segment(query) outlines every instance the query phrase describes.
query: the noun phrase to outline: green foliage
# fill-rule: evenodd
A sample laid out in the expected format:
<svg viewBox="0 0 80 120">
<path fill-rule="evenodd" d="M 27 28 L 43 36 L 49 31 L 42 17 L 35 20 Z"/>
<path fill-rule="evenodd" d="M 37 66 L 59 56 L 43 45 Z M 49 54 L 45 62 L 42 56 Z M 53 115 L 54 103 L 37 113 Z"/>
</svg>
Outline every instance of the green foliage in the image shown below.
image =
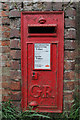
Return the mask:
<svg viewBox="0 0 80 120">
<path fill-rule="evenodd" d="M 72 106 L 70 111 L 64 111 L 63 113 L 57 114 L 53 114 L 53 116 L 54 120 L 79 120 L 80 118 L 79 109 L 80 111 L 80 102 L 79 97 L 77 92 L 76 95 L 74 97 L 74 104 Z"/>
<path fill-rule="evenodd" d="M 71 110 L 69 116 L 69 118 L 73 118 L 70 120 L 79 120 L 80 114 L 79 116 L 80 104 L 79 96 L 76 94 L 74 97 L 75 100 L 73 106 L 72 104 Z"/>
<path fill-rule="evenodd" d="M 36 120 L 41 120 L 43 118 L 44 119 L 45 117 L 46 120 L 49 119 L 50 120 L 50 117 L 46 115 L 39 113 L 35 112 L 37 111 L 32 110 L 32 108 L 28 108 L 30 109 L 23 112 L 13 105 L 11 101 L 9 101 L 2 104 L 2 120 L 32 120 L 36 118 Z"/>
<path fill-rule="evenodd" d="M 12 105 L 11 101 L 9 101 L 2 104 L 2 120 L 8 120 L 6 119 L 12 120 L 16 120 L 17 117 L 18 119 L 19 111 L 17 111 L 15 107 Z"/>
<path fill-rule="evenodd" d="M 79 114 L 80 104 L 79 97 L 77 95 L 73 98 L 75 99 L 74 103 L 71 108 L 70 112 L 63 111 L 65 112 L 61 113 L 53 113 L 55 114 L 51 113 L 40 113 L 36 112 L 36 109 L 34 112 L 34 109 L 33 111 L 31 107 L 28 108 L 30 109 L 23 112 L 13 105 L 11 101 L 5 102 L 2 104 L 2 120 L 52 120 L 50 119 L 55 120 L 79 120 L 80 115 Z"/>
</svg>

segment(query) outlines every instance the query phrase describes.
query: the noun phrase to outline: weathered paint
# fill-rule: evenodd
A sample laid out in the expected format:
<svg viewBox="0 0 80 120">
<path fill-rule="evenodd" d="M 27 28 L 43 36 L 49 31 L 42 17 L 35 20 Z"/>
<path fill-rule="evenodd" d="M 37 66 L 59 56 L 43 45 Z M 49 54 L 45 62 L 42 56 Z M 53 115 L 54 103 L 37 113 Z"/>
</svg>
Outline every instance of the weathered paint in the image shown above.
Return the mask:
<svg viewBox="0 0 80 120">
<path fill-rule="evenodd" d="M 59 11 L 43 12 L 33 11 L 35 12 L 22 12 L 21 15 L 21 49 L 22 53 L 21 58 L 22 79 L 22 108 L 28 109 L 29 106 L 33 106 L 33 110 L 34 109 L 38 108 L 38 111 L 41 112 L 58 112 L 58 113 L 62 112 L 63 102 L 63 59 L 64 53 L 63 55 L 64 49 L 64 13 L 63 11 Z M 50 69 L 34 69 L 34 49 L 35 43 L 49 43 L 50 45 Z M 43 31 L 42 33 L 42 27 L 43 29 L 47 26 L 46 31 L 48 32 Z M 29 27 L 30 29 L 32 31 L 29 31 Z M 36 28 L 38 27 L 39 29 Z M 48 30 L 50 29 L 51 31 Z M 55 31 L 52 30 L 54 29 Z M 47 64 L 46 67 L 48 66 Z"/>
</svg>

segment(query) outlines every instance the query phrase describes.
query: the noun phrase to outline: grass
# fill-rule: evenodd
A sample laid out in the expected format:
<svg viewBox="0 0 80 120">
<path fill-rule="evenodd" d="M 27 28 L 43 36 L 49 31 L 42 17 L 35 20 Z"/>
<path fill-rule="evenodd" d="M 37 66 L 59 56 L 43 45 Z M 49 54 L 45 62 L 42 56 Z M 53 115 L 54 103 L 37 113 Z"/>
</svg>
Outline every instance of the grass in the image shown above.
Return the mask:
<svg viewBox="0 0 80 120">
<path fill-rule="evenodd" d="M 32 108 L 28 108 L 30 109 L 23 112 L 13 105 L 11 101 L 9 101 L 2 104 L 2 120 L 32 120 L 36 118 L 36 120 L 41 120 L 43 118 L 44 119 L 45 118 L 46 120 L 50 119 L 48 120 L 52 119 L 48 116 L 40 113 L 35 112 L 37 111 L 32 110 Z"/>
<path fill-rule="evenodd" d="M 32 109 L 30 106 L 29 110 L 27 110 L 23 112 L 13 105 L 11 101 L 4 102 L 2 105 L 2 120 L 79 120 L 80 115 L 79 114 L 80 104 L 79 97 L 76 95 L 74 99 L 75 99 L 74 103 L 71 108 L 70 112 L 65 112 L 65 110 L 62 114 L 56 113 L 39 113 L 33 110 Z"/>
</svg>

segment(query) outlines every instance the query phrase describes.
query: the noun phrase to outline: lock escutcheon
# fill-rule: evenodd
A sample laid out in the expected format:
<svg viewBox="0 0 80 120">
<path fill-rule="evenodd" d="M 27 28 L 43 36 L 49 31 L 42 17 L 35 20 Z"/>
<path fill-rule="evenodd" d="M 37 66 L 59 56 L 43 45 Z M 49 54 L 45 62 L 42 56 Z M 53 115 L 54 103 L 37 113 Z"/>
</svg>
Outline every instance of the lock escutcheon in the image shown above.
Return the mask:
<svg viewBox="0 0 80 120">
<path fill-rule="evenodd" d="M 32 72 L 32 80 L 37 80 L 38 78 L 37 72 Z"/>
</svg>

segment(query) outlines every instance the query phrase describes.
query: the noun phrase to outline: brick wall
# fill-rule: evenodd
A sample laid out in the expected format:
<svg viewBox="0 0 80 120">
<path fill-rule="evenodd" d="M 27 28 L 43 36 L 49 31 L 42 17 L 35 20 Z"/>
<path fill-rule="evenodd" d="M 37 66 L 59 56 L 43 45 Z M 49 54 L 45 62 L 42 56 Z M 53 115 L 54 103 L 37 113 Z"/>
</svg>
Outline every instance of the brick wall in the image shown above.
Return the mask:
<svg viewBox="0 0 80 120">
<path fill-rule="evenodd" d="M 1 63 L 2 69 L 2 97 L 3 101 L 8 100 L 10 98 L 9 93 L 10 95 L 10 90 L 9 86 L 10 82 L 10 36 L 9 38 L 10 34 L 10 27 L 9 12 L 9 3 L 0 3 L 2 7 L 1 10 L 0 18 L 2 21 L 2 26 L 0 26 L 2 31 L 2 39 L 0 39 L 0 43 L 2 50 L 2 57 L 1 55 L 2 59 L 2 65 Z"/>
<path fill-rule="evenodd" d="M 75 71 L 76 68 L 77 70 L 77 58 L 78 54 L 77 45 L 78 41 L 76 35 L 76 30 L 77 28 L 75 22 L 76 24 L 76 19 L 78 3 L 70 3 L 66 2 L 62 3 L 58 3 L 52 2 L 54 3 L 48 2 L 34 2 L 36 3 L 30 2 L 8 2 L 8 3 L 3 2 L 1 3 L 2 7 L 1 11 L 2 23 L 2 40 L 0 40 L 0 48 L 2 45 L 2 85 L 2 89 L 3 101 L 5 101 L 9 99 L 12 99 L 14 104 L 19 107 L 20 107 L 21 99 L 21 17 L 20 15 L 21 11 L 54 11 L 63 10 L 65 13 L 65 21 L 64 44 L 64 103 L 64 110 L 67 111 L 65 110 L 69 111 L 73 102 L 74 102 L 74 98 L 73 96 L 75 92 L 75 87 L 74 85 L 78 83 L 78 72 Z M 77 81 L 76 79 L 77 77 Z"/>
<path fill-rule="evenodd" d="M 80 30 L 80 1 L 77 6 L 78 6 L 77 9 L 77 15 L 76 20 L 77 32 L 76 31 L 77 37 L 76 38 L 77 42 L 76 51 L 78 54 L 76 55 L 75 64 L 75 70 L 76 78 L 75 87 L 77 87 L 77 90 L 79 94 L 80 92 L 79 86 L 80 84 L 80 62 L 79 64 L 80 58 L 80 47 L 79 49 L 80 43 L 80 36 L 79 38 Z M 79 97 L 80 97 L 80 96 L 79 95 Z"/>
</svg>

